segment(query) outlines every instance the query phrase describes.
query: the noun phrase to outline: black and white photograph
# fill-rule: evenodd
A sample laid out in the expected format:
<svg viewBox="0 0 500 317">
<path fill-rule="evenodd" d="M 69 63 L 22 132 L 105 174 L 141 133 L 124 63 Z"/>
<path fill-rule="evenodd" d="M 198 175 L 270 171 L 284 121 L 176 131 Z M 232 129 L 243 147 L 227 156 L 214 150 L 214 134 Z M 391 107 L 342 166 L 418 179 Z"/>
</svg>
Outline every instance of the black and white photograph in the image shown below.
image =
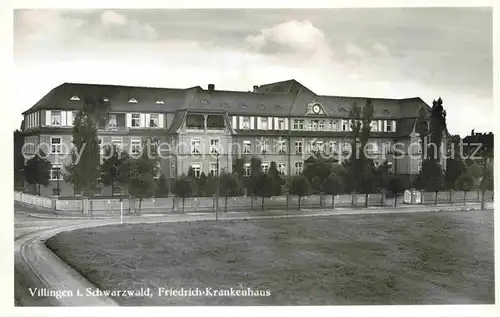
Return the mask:
<svg viewBox="0 0 500 317">
<path fill-rule="evenodd" d="M 4 224 L 13 228 L 13 302 L 15 307 L 188 306 L 240 306 L 495 305 L 494 223 L 493 7 L 395 7 L 269 8 L 23 8 L 13 9 L 13 64 L 9 79 L 11 99 L 8 136 L 13 140 L 13 166 L 4 162 L 14 181 L 13 223 Z"/>
</svg>

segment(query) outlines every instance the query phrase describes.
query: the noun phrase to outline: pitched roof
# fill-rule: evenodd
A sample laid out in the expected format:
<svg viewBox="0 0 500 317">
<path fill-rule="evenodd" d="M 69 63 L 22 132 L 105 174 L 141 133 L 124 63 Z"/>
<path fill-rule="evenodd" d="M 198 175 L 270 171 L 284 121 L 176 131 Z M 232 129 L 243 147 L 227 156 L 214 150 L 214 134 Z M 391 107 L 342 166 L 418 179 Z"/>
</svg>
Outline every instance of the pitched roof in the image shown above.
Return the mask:
<svg viewBox="0 0 500 317">
<path fill-rule="evenodd" d="M 182 89 L 126 86 L 70 83 L 65 83 L 53 89 L 32 107 L 23 114 L 42 109 L 81 109 L 82 101 L 70 99 L 74 96 L 82 97 L 88 95 L 108 98 L 114 111 L 174 112 L 181 110 L 213 112 L 225 112 L 234 115 L 291 116 L 304 116 L 307 111 L 308 104 L 318 102 L 323 106 L 328 116 L 337 117 L 346 117 L 354 103 L 364 107 L 368 98 L 356 97 L 345 97 L 317 95 L 297 81 L 295 79 L 262 85 L 254 92 L 230 91 L 219 90 L 207 91 L 198 86 Z M 393 99 L 371 98 L 374 108 L 374 116 L 380 118 L 416 118 L 420 108 L 431 109 L 421 98 Z M 135 98 L 138 103 L 129 103 L 130 98 Z M 164 103 L 156 103 L 159 99 Z"/>
</svg>

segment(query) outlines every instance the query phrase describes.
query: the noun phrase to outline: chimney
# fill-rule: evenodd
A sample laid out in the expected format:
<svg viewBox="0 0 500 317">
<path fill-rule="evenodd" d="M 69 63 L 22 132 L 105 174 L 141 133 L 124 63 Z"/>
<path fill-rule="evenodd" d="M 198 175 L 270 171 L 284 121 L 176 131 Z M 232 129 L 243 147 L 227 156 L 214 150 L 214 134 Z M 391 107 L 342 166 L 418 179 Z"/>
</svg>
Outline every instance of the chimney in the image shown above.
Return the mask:
<svg viewBox="0 0 500 317">
<path fill-rule="evenodd" d="M 474 136 L 474 128 L 471 132 L 471 136 Z"/>
<path fill-rule="evenodd" d="M 259 86 L 255 85 L 253 87 L 253 92 L 256 93 L 258 89 L 258 87 Z"/>
<path fill-rule="evenodd" d="M 213 84 L 209 84 L 208 87 L 208 92 L 210 93 L 214 91 L 215 89 L 215 85 Z"/>
</svg>

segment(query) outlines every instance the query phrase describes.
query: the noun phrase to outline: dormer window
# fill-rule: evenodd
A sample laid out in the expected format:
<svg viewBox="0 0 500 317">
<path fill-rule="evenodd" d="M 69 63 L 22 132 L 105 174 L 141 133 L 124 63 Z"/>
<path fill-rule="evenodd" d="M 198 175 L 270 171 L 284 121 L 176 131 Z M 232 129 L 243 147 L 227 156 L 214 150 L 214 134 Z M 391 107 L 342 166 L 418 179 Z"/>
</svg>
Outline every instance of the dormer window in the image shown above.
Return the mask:
<svg viewBox="0 0 500 317">
<path fill-rule="evenodd" d="M 384 111 L 385 114 L 389 114 L 390 113 L 386 108 Z"/>
<path fill-rule="evenodd" d="M 220 103 L 220 107 L 225 109 L 229 106 L 228 105 L 227 103 L 222 103 L 221 105 Z"/>
<path fill-rule="evenodd" d="M 205 104 L 209 103 L 208 100 L 204 99 L 203 100 L 202 98 L 201 103 Z"/>
<path fill-rule="evenodd" d="M 138 102 L 135 98 L 131 98 L 129 101 L 129 103 L 138 103 Z"/>
<path fill-rule="evenodd" d="M 107 97 L 103 97 L 103 101 L 106 102 L 110 101 L 109 100 Z"/>
<path fill-rule="evenodd" d="M 249 106 L 246 104 L 241 104 L 242 109 L 243 108 L 247 108 Z"/>
<path fill-rule="evenodd" d="M 163 99 L 158 99 L 156 102 L 156 104 L 164 104 L 164 103 Z"/>
<path fill-rule="evenodd" d="M 262 104 L 260 104 L 259 103 L 258 108 L 263 109 L 266 107 Z"/>
<path fill-rule="evenodd" d="M 80 98 L 77 96 L 72 96 L 70 99 L 70 100 L 75 101 L 80 101 Z"/>
</svg>

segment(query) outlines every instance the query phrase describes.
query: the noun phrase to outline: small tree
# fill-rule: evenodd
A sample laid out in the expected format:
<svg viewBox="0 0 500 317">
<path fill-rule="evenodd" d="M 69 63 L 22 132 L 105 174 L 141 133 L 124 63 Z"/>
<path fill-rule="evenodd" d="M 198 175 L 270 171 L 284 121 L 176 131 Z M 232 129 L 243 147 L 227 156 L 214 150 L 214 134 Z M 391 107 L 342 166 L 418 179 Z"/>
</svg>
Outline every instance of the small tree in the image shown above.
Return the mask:
<svg viewBox="0 0 500 317">
<path fill-rule="evenodd" d="M 254 191 L 255 195 L 262 198 L 262 202 L 261 209 L 264 210 L 264 204 L 265 198 L 273 197 L 272 196 L 273 184 L 273 180 L 267 174 L 260 172 L 254 179 Z"/>
<path fill-rule="evenodd" d="M 405 189 L 404 184 L 401 178 L 397 176 L 392 176 L 394 177 L 391 177 L 388 183 L 388 189 L 394 196 L 394 207 L 398 206 L 397 205 L 397 202 L 398 194 L 404 192 Z"/>
<path fill-rule="evenodd" d="M 319 194 L 321 190 L 322 181 L 321 177 L 317 176 L 315 176 L 312 178 L 311 187 L 313 188 L 311 188 L 314 194 Z"/>
<path fill-rule="evenodd" d="M 473 176 L 467 173 L 466 173 L 459 177 L 459 178 L 456 183 L 456 188 L 460 190 L 464 191 L 464 197 L 463 201 L 465 206 L 466 200 L 466 193 L 474 188 L 474 180 Z"/>
<path fill-rule="evenodd" d="M 368 207 L 368 200 L 369 194 L 374 192 L 376 187 L 376 182 L 375 175 L 371 169 L 371 168 L 368 167 L 364 169 L 359 178 L 360 180 L 359 187 L 361 191 L 365 193 L 365 208 Z"/>
<path fill-rule="evenodd" d="M 199 193 L 200 196 L 206 196 L 210 197 L 212 195 L 208 193 L 210 193 L 211 189 L 209 187 L 213 184 L 208 184 L 208 187 L 207 184 L 207 177 L 205 173 L 203 172 L 202 172 L 197 180 L 197 186 Z"/>
<path fill-rule="evenodd" d="M 209 197 L 214 197 L 212 196 L 216 193 L 217 179 L 213 174 L 214 173 L 209 173 L 208 177 L 206 178 L 205 185 L 205 189 L 203 193 L 204 196 Z"/>
<path fill-rule="evenodd" d="M 327 194 L 331 194 L 332 196 L 332 210 L 334 207 L 334 201 L 335 195 L 337 195 L 342 192 L 343 188 L 342 187 L 342 180 L 340 176 L 336 174 L 332 173 L 331 173 L 328 178 L 326 178 L 322 185 L 322 190 Z"/>
<path fill-rule="evenodd" d="M 155 197 L 168 197 L 169 188 L 164 175 L 162 174 L 161 174 L 157 181 L 156 191 L 155 193 Z"/>
<path fill-rule="evenodd" d="M 243 193 L 243 185 L 237 173 L 230 174 L 225 172 L 220 175 L 220 187 L 219 191 L 221 196 L 225 198 L 225 203 L 224 212 L 227 212 L 227 205 L 228 197 L 232 197 L 241 196 Z"/>
<path fill-rule="evenodd" d="M 489 166 L 485 163 L 483 167 L 483 171 L 482 178 L 479 184 L 479 188 L 481 191 L 481 208 L 483 211 L 484 207 L 485 201 L 484 197 L 487 190 L 489 190 L 493 191 L 494 187 L 494 181 L 493 166 L 489 165 Z"/>
<path fill-rule="evenodd" d="M 174 193 L 177 197 L 181 197 L 182 199 L 182 211 L 184 214 L 184 208 L 185 198 L 187 197 L 191 197 L 193 193 L 192 190 L 192 186 L 191 184 L 192 180 L 184 175 L 183 174 L 176 182 L 174 188 Z"/>
<path fill-rule="evenodd" d="M 105 153 L 106 157 L 103 162 L 100 166 L 100 178 L 103 185 L 107 186 L 111 186 L 112 196 L 114 195 L 114 186 L 118 181 L 118 174 L 121 162 L 119 153 L 118 149 L 114 144 L 110 147 L 105 147 Z"/>
<path fill-rule="evenodd" d="M 158 160 L 157 153 L 153 153 L 145 149 L 150 144 L 147 139 L 143 144 L 142 153 L 132 160 L 131 170 L 129 182 L 130 182 L 129 190 L 131 195 L 139 198 L 139 212 L 141 211 L 142 199 L 153 197 L 156 189 L 156 182 L 154 178 L 159 172 L 158 165 Z"/>
<path fill-rule="evenodd" d="M 267 173 L 268 179 L 271 183 L 271 196 L 277 196 L 281 195 L 282 191 L 282 181 L 278 171 L 276 162 L 272 161 L 268 172 Z"/>
<path fill-rule="evenodd" d="M 437 201 L 438 193 L 442 188 L 443 184 L 443 174 L 442 169 L 440 165 L 436 160 L 432 159 L 423 160 L 422 169 L 418 177 L 418 184 L 422 187 L 427 191 L 434 192 L 435 194 L 435 205 L 437 205 Z"/>
<path fill-rule="evenodd" d="M 46 159 L 41 157 L 46 157 L 42 151 L 40 154 L 35 156 L 27 161 L 24 170 L 24 178 L 28 184 L 34 184 L 37 188 L 37 194 L 40 195 L 40 185 L 48 186 L 50 177 L 51 163 Z"/>
<path fill-rule="evenodd" d="M 129 191 L 130 184 L 130 178 L 132 171 L 132 166 L 133 160 L 127 152 L 122 152 L 116 166 L 117 167 L 116 178 L 116 183 L 120 185 L 121 187 L 125 189 L 125 194 L 129 196 L 130 190 Z"/>
<path fill-rule="evenodd" d="M 298 208 L 300 211 L 301 197 L 309 195 L 310 190 L 310 186 L 308 181 L 306 177 L 302 175 L 297 175 L 292 178 L 290 188 L 290 194 L 298 196 Z"/>
</svg>

